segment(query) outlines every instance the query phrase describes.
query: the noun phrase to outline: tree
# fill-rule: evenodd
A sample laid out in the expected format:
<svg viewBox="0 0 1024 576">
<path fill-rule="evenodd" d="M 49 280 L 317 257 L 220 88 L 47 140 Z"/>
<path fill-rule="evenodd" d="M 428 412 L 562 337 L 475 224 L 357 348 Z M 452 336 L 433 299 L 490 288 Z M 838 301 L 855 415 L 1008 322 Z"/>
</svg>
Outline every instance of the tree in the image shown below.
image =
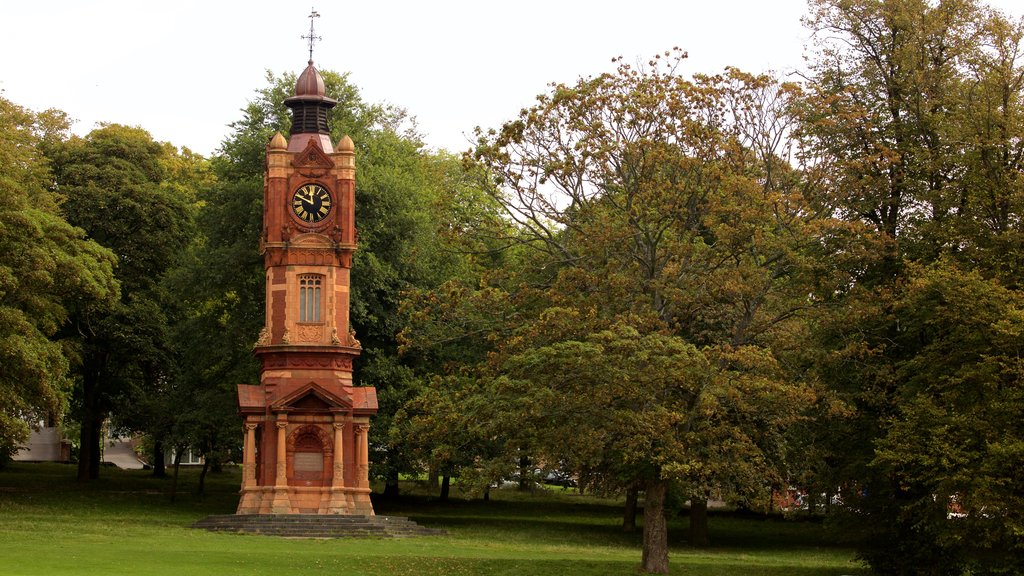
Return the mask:
<svg viewBox="0 0 1024 576">
<path fill-rule="evenodd" d="M 486 434 L 507 434 L 549 462 L 566 462 L 596 483 L 625 489 L 639 484 L 646 493 L 643 570 L 667 572 L 667 542 L 664 506 L 670 485 L 699 506 L 714 490 L 749 498 L 779 478 L 786 457 L 782 433 L 814 399 L 813 391 L 779 364 L 779 354 L 792 345 L 797 316 L 814 304 L 807 294 L 834 286 L 833 274 L 814 257 L 842 233 L 830 218 L 821 217 L 803 195 L 801 176 L 779 159 L 794 117 L 789 110 L 796 88 L 735 71 L 687 80 L 673 72 L 683 54 L 665 53 L 638 70 L 621 62 L 616 72 L 553 88 L 500 130 L 481 131 L 472 159 L 491 177 L 493 195 L 533 252 L 534 282 L 510 292 L 488 285 L 469 298 L 496 299 L 515 312 L 488 335 L 495 349 L 471 373 L 499 416 Z M 435 306 L 442 320 L 453 305 Z M 693 534 L 701 544 L 699 518 Z M 466 418 L 488 422 L 477 412 Z"/>
<path fill-rule="evenodd" d="M 999 331 L 978 326 L 973 315 L 994 320 L 993 311 L 1013 316 L 1020 275 L 1021 145 L 1021 25 L 973 2 L 814 2 L 807 22 L 819 39 L 802 131 L 821 182 L 821 202 L 846 220 L 866 225 L 876 248 L 853 259 L 857 280 L 836 294 L 831 306 L 815 325 L 819 356 L 811 365 L 846 406 L 819 429 L 829 482 L 844 484 L 850 527 L 863 536 L 861 554 L 880 572 L 896 574 L 998 573 L 1019 569 L 1011 558 L 994 552 L 1017 520 L 968 509 L 968 522 L 949 520 L 951 501 L 972 500 L 977 485 L 998 485 L 1014 481 L 986 458 L 987 446 L 962 461 L 961 473 L 977 479 L 973 487 L 956 483 L 944 463 L 966 448 L 960 423 L 979 425 L 979 437 L 986 438 L 979 414 L 1003 418 L 1001 389 L 1013 396 L 1018 385 L 1012 369 L 995 372 L 987 359 L 1004 357 Z M 1011 426 L 998 444 L 1011 447 L 1020 436 Z M 965 326 L 976 332 L 971 338 L 959 330 Z"/>
<path fill-rule="evenodd" d="M 177 151 L 154 141 L 143 129 L 108 124 L 84 136 L 53 143 L 46 152 L 52 160 L 57 191 L 67 198 L 61 209 L 69 221 L 85 230 L 89 238 L 110 249 L 117 258 L 116 276 L 121 284 L 121 298 L 109 313 L 100 314 L 84 309 L 73 318 L 72 332 L 80 339 L 82 362 L 76 400 L 77 414 L 81 429 L 78 477 L 83 480 L 98 478 L 100 457 L 100 434 L 103 422 L 121 406 L 127 415 L 132 402 L 167 379 L 173 367 L 169 353 L 167 308 L 160 281 L 192 237 L 191 199 L 173 186 L 168 186 L 167 162 Z"/>
<path fill-rule="evenodd" d="M 61 198 L 47 189 L 51 174 L 41 150 L 43 139 L 57 138 L 68 127 L 62 113 L 52 110 L 36 114 L 0 97 L 0 407 L 0 467 L 27 438 L 29 422 L 59 421 L 66 411 L 72 382 L 70 371 L 77 358 L 75 346 L 60 338 L 59 331 L 71 315 L 78 311 L 103 313 L 118 296 L 118 284 L 113 275 L 114 256 L 61 217 L 59 206 Z"/>
<path fill-rule="evenodd" d="M 1024 522 L 1020 471 L 1024 465 L 1024 370 L 1020 357 L 1020 337 L 1024 323 L 1024 294 L 942 260 L 925 269 L 913 267 L 909 285 L 895 307 L 902 324 L 898 346 L 914 352 L 897 365 L 896 377 L 900 382 L 896 415 L 877 443 L 872 468 L 900 485 L 891 504 L 896 510 L 867 506 L 864 511 L 879 522 L 870 540 L 881 548 L 886 537 L 919 544 L 918 551 L 906 550 L 918 567 L 927 566 L 932 573 L 1001 574 L 1024 570 L 1024 545 L 1019 538 Z M 871 564 L 879 570 L 906 571 L 905 560 L 873 556 Z"/>
</svg>

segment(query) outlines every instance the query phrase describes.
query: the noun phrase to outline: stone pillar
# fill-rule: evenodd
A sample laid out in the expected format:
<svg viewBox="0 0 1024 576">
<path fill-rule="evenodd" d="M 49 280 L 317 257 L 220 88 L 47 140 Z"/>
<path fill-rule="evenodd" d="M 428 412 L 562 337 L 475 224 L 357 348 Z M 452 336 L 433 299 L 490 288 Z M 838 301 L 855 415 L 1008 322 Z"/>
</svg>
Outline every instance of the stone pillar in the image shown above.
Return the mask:
<svg viewBox="0 0 1024 576">
<path fill-rule="evenodd" d="M 253 422 L 245 422 L 245 435 L 243 455 L 243 490 L 252 488 L 256 486 L 256 462 L 255 458 L 256 454 L 255 435 L 255 431 L 257 427 L 257 423 Z"/>
<path fill-rule="evenodd" d="M 244 427 L 245 432 L 243 456 L 243 479 L 239 504 L 236 511 L 237 514 L 251 514 L 260 512 L 261 494 L 257 485 L 256 472 L 256 456 L 255 433 L 258 423 L 247 418 Z"/>
<path fill-rule="evenodd" d="M 340 415 L 336 415 L 333 425 L 334 435 L 334 442 L 332 476 L 328 509 L 328 514 L 345 514 L 347 510 L 345 491 L 344 473 L 345 469 L 344 462 L 343 434 L 345 425 Z"/>
<path fill-rule="evenodd" d="M 356 485 L 361 488 L 369 488 L 368 475 L 368 436 L 369 424 L 361 423 L 354 426 L 356 434 L 356 454 L 357 476 Z"/>
<path fill-rule="evenodd" d="M 343 442 L 344 422 L 336 422 L 333 424 L 334 434 L 334 456 L 332 482 L 332 487 L 344 487 L 344 455 Z"/>
<path fill-rule="evenodd" d="M 277 432 L 276 468 L 275 483 L 275 487 L 287 487 L 287 425 L 286 416 L 282 414 L 278 416 L 278 421 L 276 422 Z"/>
<path fill-rule="evenodd" d="M 277 415 L 276 427 L 277 431 L 276 470 L 271 509 L 272 514 L 285 514 L 292 513 L 292 510 L 287 482 L 287 430 L 288 424 L 286 412 L 282 412 Z"/>
</svg>

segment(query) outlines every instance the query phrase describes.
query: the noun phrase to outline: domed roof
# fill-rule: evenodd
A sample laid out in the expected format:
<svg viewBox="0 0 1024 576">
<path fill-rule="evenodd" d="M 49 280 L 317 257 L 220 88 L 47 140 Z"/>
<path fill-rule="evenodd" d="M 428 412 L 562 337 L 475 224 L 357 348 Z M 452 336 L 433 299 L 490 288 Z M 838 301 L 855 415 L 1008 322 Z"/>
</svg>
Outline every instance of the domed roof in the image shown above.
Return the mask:
<svg viewBox="0 0 1024 576">
<path fill-rule="evenodd" d="M 319 73 L 315 68 L 312 60 L 309 60 L 307 68 L 298 76 L 295 91 L 295 96 L 304 96 L 325 97 L 325 85 L 323 79 Z"/>
<path fill-rule="evenodd" d="M 287 149 L 287 142 L 283 135 L 280 132 L 276 132 L 269 144 L 269 148 L 273 150 L 282 150 Z"/>
</svg>

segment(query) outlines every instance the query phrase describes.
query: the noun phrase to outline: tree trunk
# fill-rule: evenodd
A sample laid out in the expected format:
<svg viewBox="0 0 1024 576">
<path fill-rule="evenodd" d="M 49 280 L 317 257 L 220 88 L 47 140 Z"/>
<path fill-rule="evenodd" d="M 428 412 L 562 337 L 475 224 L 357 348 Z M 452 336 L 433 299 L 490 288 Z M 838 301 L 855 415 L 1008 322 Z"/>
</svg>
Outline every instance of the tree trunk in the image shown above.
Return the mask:
<svg viewBox="0 0 1024 576">
<path fill-rule="evenodd" d="M 102 430 L 103 416 L 95 413 L 94 409 L 84 409 L 85 413 L 81 423 L 79 446 L 78 480 L 93 480 L 98 479 L 101 455 Z"/>
<path fill-rule="evenodd" d="M 667 524 L 664 512 L 664 506 L 669 482 L 665 480 L 658 480 L 647 485 L 645 491 L 643 541 L 642 564 L 641 568 L 644 573 L 668 574 L 669 570 L 668 563 L 668 551 Z"/>
<path fill-rule="evenodd" d="M 180 464 L 185 448 L 182 446 L 176 446 L 173 466 L 173 473 L 170 497 L 171 503 L 175 502 L 176 498 L 177 488 L 179 476 Z"/>
<path fill-rule="evenodd" d="M 197 495 L 203 495 L 205 490 L 205 478 L 208 471 L 210 467 L 210 458 L 204 458 L 203 466 L 199 477 L 198 484 Z M 174 474 L 177 475 L 177 469 Z"/>
<path fill-rule="evenodd" d="M 519 482 L 518 491 L 529 491 L 532 487 L 532 474 L 529 473 L 530 459 L 526 456 L 521 456 L 519 459 Z"/>
<path fill-rule="evenodd" d="M 391 500 L 396 500 L 400 497 L 399 475 L 397 470 L 390 470 L 386 473 L 384 490 L 382 495 L 384 499 Z"/>
<path fill-rule="evenodd" d="M 441 501 L 447 501 L 449 497 L 450 491 L 450 476 L 446 474 L 442 478 L 439 499 Z"/>
<path fill-rule="evenodd" d="M 707 509 L 708 511 L 708 500 L 706 495 L 691 497 L 690 511 L 689 540 L 690 545 L 696 547 L 706 547 L 710 545 Z"/>
<path fill-rule="evenodd" d="M 83 371 L 83 392 L 80 422 L 81 426 L 79 448 L 78 480 L 98 480 L 101 456 L 102 426 L 106 416 L 102 407 L 100 391 L 105 362 L 105 355 L 100 355 L 85 364 L 89 367 Z"/>
<path fill-rule="evenodd" d="M 428 488 L 431 488 L 435 490 L 438 488 L 440 476 L 437 465 L 431 465 L 428 472 Z"/>
<path fill-rule="evenodd" d="M 166 476 L 165 456 L 163 442 L 159 440 L 154 442 L 153 461 L 153 471 L 152 476 L 158 478 L 165 478 Z"/>
<path fill-rule="evenodd" d="M 638 488 L 634 485 L 627 489 L 626 494 L 626 499 L 623 517 L 623 532 L 636 532 L 636 520 L 638 505 Z"/>
<path fill-rule="evenodd" d="M 484 488 L 483 495 L 483 499 L 486 503 L 490 501 L 490 485 L 489 485 Z"/>
</svg>

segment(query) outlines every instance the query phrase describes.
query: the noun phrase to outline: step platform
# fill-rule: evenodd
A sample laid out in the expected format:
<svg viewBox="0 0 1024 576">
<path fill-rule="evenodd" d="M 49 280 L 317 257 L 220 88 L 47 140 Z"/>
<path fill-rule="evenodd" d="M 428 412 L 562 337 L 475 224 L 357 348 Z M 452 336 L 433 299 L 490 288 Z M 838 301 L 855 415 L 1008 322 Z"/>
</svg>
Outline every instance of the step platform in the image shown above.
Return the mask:
<svg viewBox="0 0 1024 576">
<path fill-rule="evenodd" d="M 401 538 L 425 536 L 440 536 L 447 535 L 446 530 L 424 527 L 405 517 L 391 516 L 290 514 L 238 514 L 209 516 L 194 523 L 191 527 L 215 531 L 297 538 Z"/>
</svg>

